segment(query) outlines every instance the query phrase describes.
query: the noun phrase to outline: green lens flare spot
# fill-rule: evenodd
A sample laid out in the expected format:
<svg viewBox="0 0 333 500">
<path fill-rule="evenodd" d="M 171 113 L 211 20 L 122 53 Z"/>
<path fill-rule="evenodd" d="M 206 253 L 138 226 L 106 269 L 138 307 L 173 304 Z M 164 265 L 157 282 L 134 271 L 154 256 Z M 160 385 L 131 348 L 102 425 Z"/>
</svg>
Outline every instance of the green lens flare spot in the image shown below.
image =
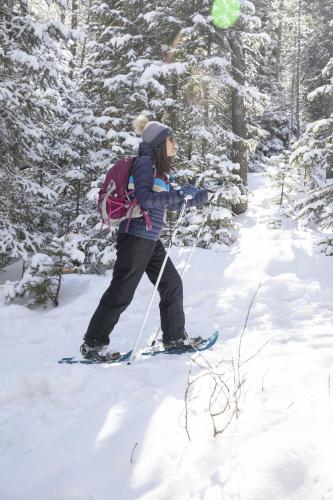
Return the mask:
<svg viewBox="0 0 333 500">
<path fill-rule="evenodd" d="M 213 18 L 213 22 L 215 26 L 225 29 L 230 27 L 235 24 L 238 19 L 240 15 L 240 0 L 214 0 L 212 7 L 211 14 Z"/>
</svg>

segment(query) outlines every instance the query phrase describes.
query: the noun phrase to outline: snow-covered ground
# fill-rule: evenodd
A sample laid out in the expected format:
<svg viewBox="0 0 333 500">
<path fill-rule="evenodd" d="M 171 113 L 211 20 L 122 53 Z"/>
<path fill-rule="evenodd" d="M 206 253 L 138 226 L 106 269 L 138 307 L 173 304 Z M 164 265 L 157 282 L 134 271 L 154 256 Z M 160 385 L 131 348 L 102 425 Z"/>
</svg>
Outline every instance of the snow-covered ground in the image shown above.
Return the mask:
<svg viewBox="0 0 333 500">
<path fill-rule="evenodd" d="M 109 283 L 111 273 L 103 277 L 66 275 L 59 308 L 33 311 L 19 305 L 6 306 L 2 297 L 0 307 L 0 500 L 310 500 L 333 500 L 332 456 L 333 450 L 333 275 L 331 258 L 314 253 L 314 234 L 297 228 L 294 222 L 284 218 L 280 230 L 268 227 L 274 212 L 268 174 L 251 174 L 249 211 L 238 218 L 241 228 L 239 242 L 223 254 L 197 249 L 184 279 L 187 330 L 193 335 L 208 335 L 219 328 L 220 339 L 214 350 L 204 352 L 203 356 L 159 356 L 155 358 L 140 358 L 135 365 L 58 365 L 58 358 L 77 354 L 83 333 L 102 293 Z M 130 307 L 123 315 L 112 337 L 112 347 L 124 351 L 132 346 L 151 293 L 151 284 L 145 279 L 141 284 Z M 211 412 L 226 406 L 223 415 L 211 418 L 208 405 L 216 377 L 209 372 L 220 375 L 217 388 L 219 392 Z M 158 307 L 156 301 L 146 329 L 147 338 L 158 325 Z M 173 249 L 173 259 L 180 270 L 190 249 Z M 188 393 L 187 413 L 184 400 L 190 369 L 193 382 Z M 257 289 L 245 332 L 241 337 L 248 309 Z M 238 419 L 232 417 L 237 396 L 239 411 Z M 217 430 L 225 430 L 213 437 L 213 419 Z"/>
</svg>

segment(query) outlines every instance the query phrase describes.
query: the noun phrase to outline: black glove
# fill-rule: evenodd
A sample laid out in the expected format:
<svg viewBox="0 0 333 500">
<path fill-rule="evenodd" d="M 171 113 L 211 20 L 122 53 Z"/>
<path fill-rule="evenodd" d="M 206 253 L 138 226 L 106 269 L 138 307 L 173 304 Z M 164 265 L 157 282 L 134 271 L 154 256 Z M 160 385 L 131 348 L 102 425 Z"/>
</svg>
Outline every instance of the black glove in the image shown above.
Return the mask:
<svg viewBox="0 0 333 500">
<path fill-rule="evenodd" d="M 180 193 L 184 196 L 184 200 L 185 198 L 189 199 L 193 199 L 199 190 L 194 186 L 190 185 L 187 185 L 181 188 Z"/>
</svg>

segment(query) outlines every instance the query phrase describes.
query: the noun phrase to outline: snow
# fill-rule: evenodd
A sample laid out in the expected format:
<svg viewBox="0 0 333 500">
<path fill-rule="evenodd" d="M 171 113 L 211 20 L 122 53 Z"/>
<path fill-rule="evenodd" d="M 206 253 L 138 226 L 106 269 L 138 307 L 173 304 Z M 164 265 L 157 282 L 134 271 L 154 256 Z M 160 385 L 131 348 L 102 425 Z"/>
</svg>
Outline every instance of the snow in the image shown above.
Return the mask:
<svg viewBox="0 0 333 500">
<path fill-rule="evenodd" d="M 25 65 L 25 66 L 34 70 L 37 71 L 41 68 L 40 67 L 37 57 L 30 55 L 19 49 L 16 49 L 11 51 L 10 56 L 13 62 L 21 63 Z"/>
<path fill-rule="evenodd" d="M 217 67 L 221 69 L 221 70 L 225 70 L 229 63 L 226 58 L 214 56 L 216 57 L 213 57 L 207 58 L 202 61 L 202 66 L 206 68 L 215 67 Z"/>
<path fill-rule="evenodd" d="M 1 378 L 0 497 L 5 500 L 221 500 L 333 500 L 331 453 L 333 443 L 332 344 L 333 333 L 332 270 L 330 258 L 314 252 L 316 235 L 300 228 L 290 219 L 282 217 L 280 229 L 270 229 L 269 224 L 276 214 L 268 174 L 250 174 L 249 210 L 237 219 L 240 225 L 240 238 L 234 246 L 220 253 L 197 249 L 184 276 L 184 298 L 188 332 L 207 335 L 219 328 L 221 338 L 215 348 L 202 355 L 173 357 L 141 358 L 133 365 L 57 365 L 60 357 L 76 355 L 87 324 L 111 278 L 111 271 L 104 276 L 65 275 L 58 308 L 32 311 L 17 303 L 6 307 L 2 298 L 0 306 Z M 112 336 L 112 348 L 127 351 L 133 344 L 153 289 L 146 277 L 140 284 L 133 302 L 123 315 Z M 212 419 L 207 409 L 214 379 L 210 365 L 229 389 L 229 407 L 216 421 L 216 430 L 224 432 L 213 437 Z M 172 257 L 180 272 L 191 249 L 179 248 L 172 251 Z M 156 301 L 146 329 L 146 340 L 158 325 L 158 306 Z M 192 364 L 187 419 L 190 442 L 185 431 L 185 392 Z M 238 395 L 239 416 L 226 425 L 235 406 L 234 394 Z M 246 330 L 241 337 L 248 309 L 256 291 Z M 225 403 L 222 392 L 215 404 Z M 242 381 L 241 392 L 236 381 Z"/>
<path fill-rule="evenodd" d="M 84 172 L 81 170 L 77 168 L 76 169 L 72 169 L 67 171 L 64 177 L 67 179 L 74 180 L 80 180 L 84 179 Z"/>
<path fill-rule="evenodd" d="M 145 85 L 153 82 L 155 85 L 159 85 L 162 89 L 164 87 L 156 81 L 155 82 L 155 77 L 161 76 L 166 77 L 170 74 L 174 73 L 178 75 L 181 75 L 185 73 L 187 69 L 187 64 L 182 62 L 167 63 L 163 63 L 157 62 L 159 63 L 152 63 L 148 66 L 144 70 L 140 78 L 140 85 Z"/>
<path fill-rule="evenodd" d="M 130 42 L 133 37 L 129 34 L 124 34 L 126 35 L 117 36 L 113 36 L 111 40 L 110 41 L 110 45 L 118 49 L 122 48 L 129 42 Z"/>
<path fill-rule="evenodd" d="M 205 26 L 209 24 L 209 23 L 208 19 L 203 16 L 204 15 L 199 14 L 195 14 L 192 18 L 193 24 L 200 24 L 205 25 Z"/>
<path fill-rule="evenodd" d="M 330 96 L 332 92 L 332 85 L 322 85 L 313 91 L 309 93 L 307 97 L 309 101 L 313 101 L 315 99 L 325 95 Z"/>
<path fill-rule="evenodd" d="M 72 130 L 72 134 L 77 137 L 83 136 L 84 135 L 84 131 L 83 127 L 79 124 L 77 124 Z"/>
<path fill-rule="evenodd" d="M 231 211 L 227 209 L 222 207 L 214 207 L 212 210 L 211 216 L 211 220 L 230 219 L 232 218 L 232 216 L 230 212 Z"/>
</svg>

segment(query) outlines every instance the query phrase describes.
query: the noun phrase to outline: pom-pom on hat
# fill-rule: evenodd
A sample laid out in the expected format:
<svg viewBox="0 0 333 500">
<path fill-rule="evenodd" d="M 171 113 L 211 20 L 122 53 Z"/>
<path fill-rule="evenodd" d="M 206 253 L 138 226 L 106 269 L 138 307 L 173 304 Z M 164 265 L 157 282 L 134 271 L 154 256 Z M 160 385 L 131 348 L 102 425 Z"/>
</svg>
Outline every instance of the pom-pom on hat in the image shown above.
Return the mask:
<svg viewBox="0 0 333 500">
<path fill-rule="evenodd" d="M 155 148 L 161 144 L 167 137 L 172 137 L 173 133 L 172 129 L 161 123 L 156 121 L 149 121 L 145 115 L 140 115 L 133 121 L 134 131 L 139 135 L 141 135 L 143 141 L 149 144 Z"/>
</svg>

